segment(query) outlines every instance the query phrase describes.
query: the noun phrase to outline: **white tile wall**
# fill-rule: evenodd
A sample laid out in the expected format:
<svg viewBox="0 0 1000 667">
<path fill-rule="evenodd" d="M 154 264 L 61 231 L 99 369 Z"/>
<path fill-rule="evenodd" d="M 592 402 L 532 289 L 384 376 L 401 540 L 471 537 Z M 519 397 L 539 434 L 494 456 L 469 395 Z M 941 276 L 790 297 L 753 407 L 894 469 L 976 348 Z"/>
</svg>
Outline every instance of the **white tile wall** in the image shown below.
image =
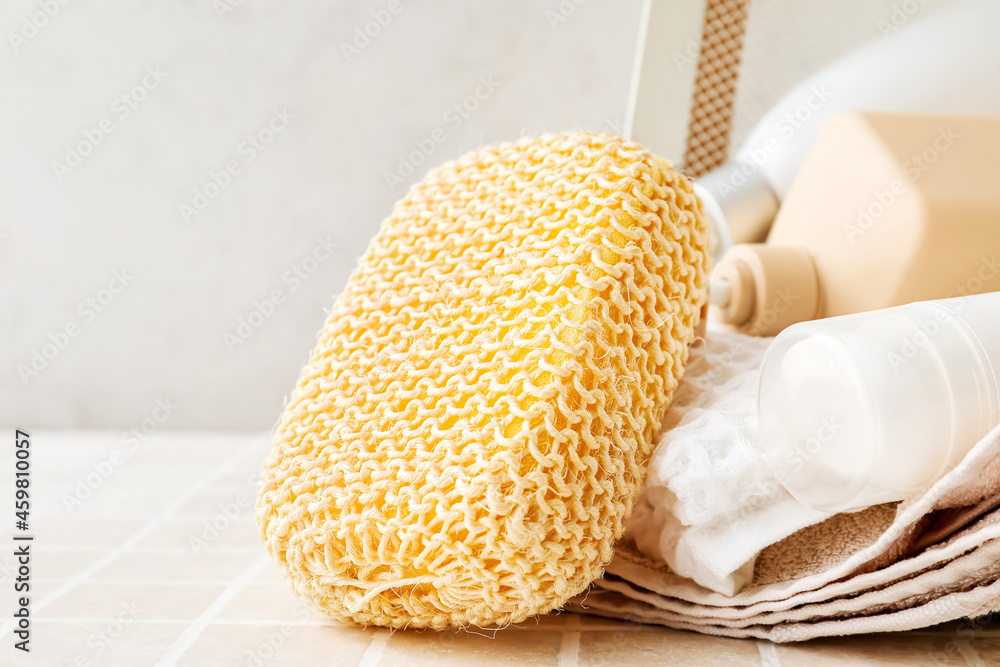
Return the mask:
<svg viewBox="0 0 1000 667">
<path fill-rule="evenodd" d="M 238 3 L 237 0 L 138 3 L 113 1 L 6 0 L 0 8 L 0 424 L 136 429 L 135 438 L 160 428 L 266 429 L 275 421 L 333 298 L 343 285 L 357 257 L 404 188 L 430 166 L 484 144 L 518 137 L 521 133 L 576 128 L 614 129 L 623 122 L 641 1 L 529 0 L 484 3 L 412 2 Z M 416 171 L 391 191 L 384 176 L 439 127 L 446 138 Z M 226 345 L 240 319 L 267 305 L 276 289 L 281 300 L 244 343 Z M 215 194 L 211 175 L 231 167 L 236 175 L 215 177 L 224 185 L 206 208 L 186 222 L 179 205 L 194 205 L 194 188 Z M 349 46 L 359 30 L 374 34 L 356 53 Z M 478 91 L 465 118 L 450 109 Z M 277 109 L 293 116 L 289 121 L 273 118 Z M 245 143 L 255 133 L 264 148 Z M 78 146 L 79 158 L 67 156 L 68 147 Z"/>
</svg>

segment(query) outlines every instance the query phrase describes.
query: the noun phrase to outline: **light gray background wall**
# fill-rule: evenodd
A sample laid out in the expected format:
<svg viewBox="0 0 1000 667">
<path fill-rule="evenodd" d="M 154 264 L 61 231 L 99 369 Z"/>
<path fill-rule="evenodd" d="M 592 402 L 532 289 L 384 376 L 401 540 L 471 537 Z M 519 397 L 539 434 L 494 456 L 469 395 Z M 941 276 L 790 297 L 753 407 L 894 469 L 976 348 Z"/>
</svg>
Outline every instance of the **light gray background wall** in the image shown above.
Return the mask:
<svg viewBox="0 0 1000 667">
<path fill-rule="evenodd" d="M 0 345 L 0 423 L 33 427 L 129 427 L 156 414 L 168 428 L 259 429 L 271 427 L 335 295 L 391 205 L 428 167 L 482 145 L 529 133 L 574 128 L 622 131 L 641 6 L 640 0 L 441 2 L 399 1 L 399 10 L 366 45 L 345 56 L 344 49 L 388 2 L 257 3 L 217 0 L 166 2 L 6 0 L 0 9 Z M 439 127 L 447 139 L 393 192 L 384 177 Z M 225 334 L 238 335 L 237 324 L 278 289 L 283 299 L 243 343 L 227 345 Z M 181 211 L 230 162 L 239 170 L 201 212 L 186 221 Z M 244 141 L 258 131 L 266 141 L 274 108 L 295 116 L 257 153 Z M 478 91 L 482 98 L 465 119 L 448 109 Z M 318 238 L 338 246 L 327 260 Z M 484 79 L 500 83 L 492 93 L 479 83 Z M 67 154 L 69 146 L 86 152 L 79 160 Z"/>
</svg>

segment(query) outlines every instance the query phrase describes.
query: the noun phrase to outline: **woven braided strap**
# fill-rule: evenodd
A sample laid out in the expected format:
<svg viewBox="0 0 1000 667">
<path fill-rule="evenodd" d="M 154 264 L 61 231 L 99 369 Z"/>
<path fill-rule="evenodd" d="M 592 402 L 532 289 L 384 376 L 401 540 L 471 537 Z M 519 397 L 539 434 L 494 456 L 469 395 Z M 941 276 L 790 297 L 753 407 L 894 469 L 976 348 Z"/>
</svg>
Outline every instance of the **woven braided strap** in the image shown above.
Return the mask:
<svg viewBox="0 0 1000 667">
<path fill-rule="evenodd" d="M 601 575 L 635 499 L 661 419 L 681 373 L 707 291 L 708 231 L 689 181 L 636 144 L 601 134 L 550 135 L 486 148 L 434 169 L 395 206 L 339 296 L 283 415 L 260 483 L 257 516 L 263 538 L 293 590 L 333 617 L 396 628 L 505 624 L 557 608 Z"/>
</svg>

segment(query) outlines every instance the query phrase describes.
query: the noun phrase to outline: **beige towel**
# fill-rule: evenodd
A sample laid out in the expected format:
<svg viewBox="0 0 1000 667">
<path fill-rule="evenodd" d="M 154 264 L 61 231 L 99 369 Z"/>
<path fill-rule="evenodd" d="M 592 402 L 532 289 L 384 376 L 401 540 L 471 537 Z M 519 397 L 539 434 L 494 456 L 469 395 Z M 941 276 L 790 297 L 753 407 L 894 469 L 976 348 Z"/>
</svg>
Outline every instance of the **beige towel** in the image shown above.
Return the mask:
<svg viewBox="0 0 1000 667">
<path fill-rule="evenodd" d="M 571 604 L 569 609 L 733 637 L 757 637 L 780 641 L 794 641 L 823 636 L 913 629 L 960 618 L 980 616 L 1000 608 L 1000 475 L 1000 427 L 979 442 L 962 463 L 918 499 L 898 505 L 882 505 L 855 513 L 838 515 L 822 523 L 804 529 L 765 550 L 758 559 L 752 583 L 733 597 L 710 591 L 672 573 L 664 564 L 651 561 L 626 542 L 619 545 L 605 578 Z"/>
</svg>

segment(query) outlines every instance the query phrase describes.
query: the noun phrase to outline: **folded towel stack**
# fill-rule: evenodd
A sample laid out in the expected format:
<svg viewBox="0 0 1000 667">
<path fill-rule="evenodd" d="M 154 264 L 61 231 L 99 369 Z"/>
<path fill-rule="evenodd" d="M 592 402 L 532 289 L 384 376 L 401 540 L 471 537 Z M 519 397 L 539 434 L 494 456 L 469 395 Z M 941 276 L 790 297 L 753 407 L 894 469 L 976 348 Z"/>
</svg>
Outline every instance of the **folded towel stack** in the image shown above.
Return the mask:
<svg viewBox="0 0 1000 667">
<path fill-rule="evenodd" d="M 725 636 L 764 638 L 779 642 L 805 640 L 815 637 L 913 629 L 962 618 L 977 618 L 1000 608 L 1000 428 L 980 441 L 962 463 L 918 499 L 830 516 L 814 514 L 782 491 L 767 484 L 767 471 L 753 455 L 754 422 L 741 402 L 756 388 L 751 358 L 762 355 L 767 341 L 713 331 L 708 342 L 695 349 L 655 453 L 642 500 L 603 580 L 571 603 L 567 609 Z M 695 476 L 717 474 L 717 485 L 691 486 Z M 704 432 L 702 458 L 691 459 L 698 432 Z M 703 391 L 709 378 L 716 389 Z M 731 437 L 719 439 L 728 428 Z"/>
</svg>

